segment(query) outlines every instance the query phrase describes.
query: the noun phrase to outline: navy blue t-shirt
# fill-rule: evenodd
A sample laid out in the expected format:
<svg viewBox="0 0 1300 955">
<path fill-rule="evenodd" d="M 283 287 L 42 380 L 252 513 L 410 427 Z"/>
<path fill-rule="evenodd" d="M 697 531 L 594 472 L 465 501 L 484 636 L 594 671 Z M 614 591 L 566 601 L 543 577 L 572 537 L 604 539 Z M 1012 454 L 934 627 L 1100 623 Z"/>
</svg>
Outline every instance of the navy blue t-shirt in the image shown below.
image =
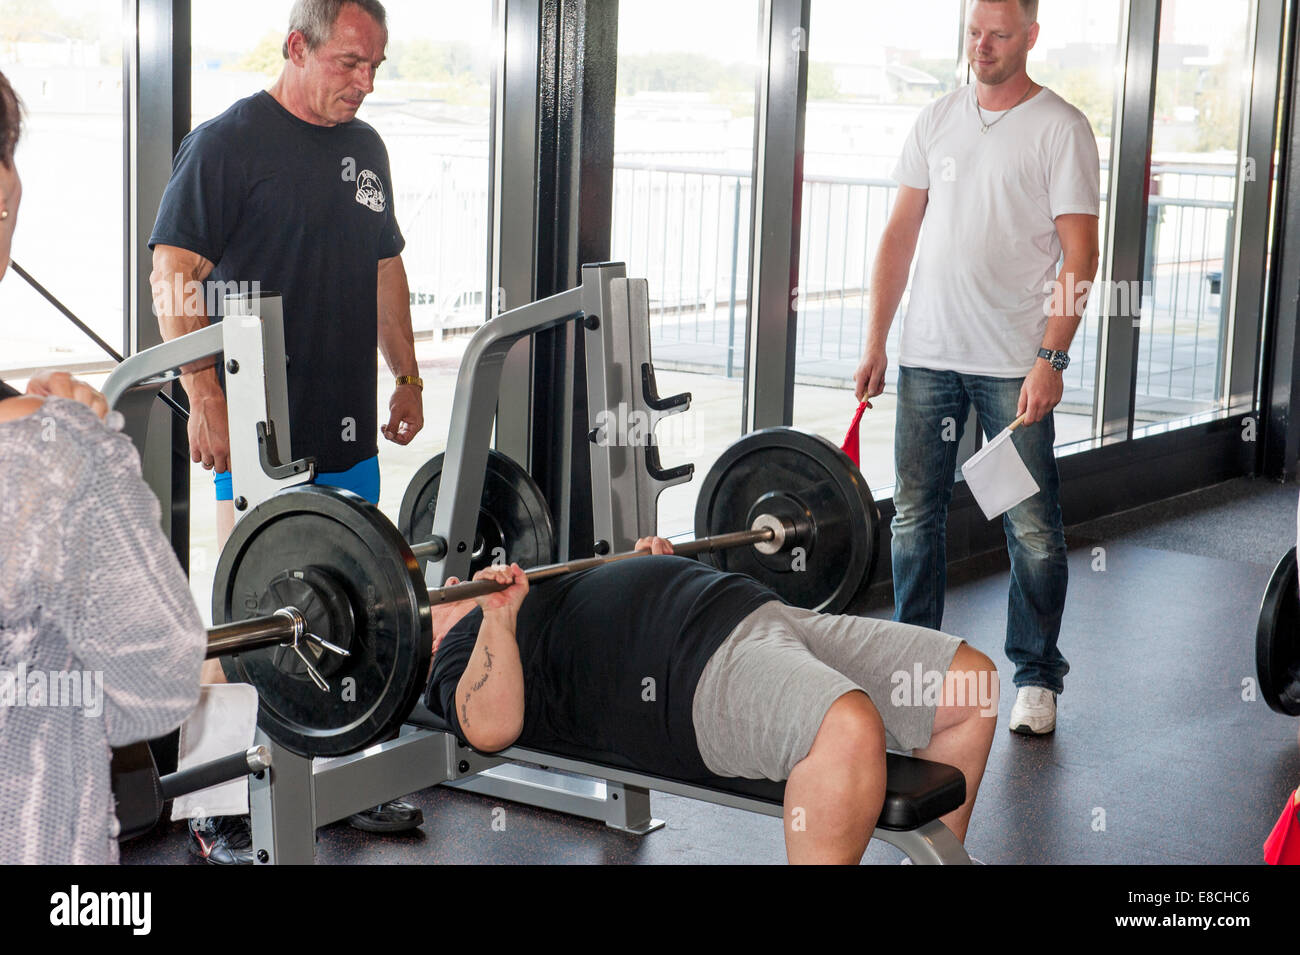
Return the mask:
<svg viewBox="0 0 1300 955">
<path fill-rule="evenodd" d="M 208 282 L 258 282 L 262 292 L 280 292 L 284 315 L 293 456 L 315 456 L 319 471 L 339 472 L 377 454 L 377 262 L 400 254 L 405 244 L 395 217 L 388 159 L 382 140 L 372 127 L 359 119 L 331 127 L 313 125 L 295 117 L 266 92 L 258 92 L 190 132 L 180 145 L 149 244 L 173 245 L 199 254 L 216 264 Z"/>
<path fill-rule="evenodd" d="M 525 717 L 519 745 L 545 750 L 556 744 L 617 755 L 642 771 L 689 780 L 711 776 L 698 751 L 691 712 L 696 688 L 707 662 L 735 627 L 760 605 L 782 599 L 748 576 L 726 573 L 687 558 L 664 555 L 625 560 L 547 580 L 531 588 L 520 609 L 516 627 L 525 691 Z M 425 704 L 464 740 L 456 705 L 455 691 L 475 645 L 483 614 L 477 607 L 449 631 L 436 652 Z"/>
</svg>

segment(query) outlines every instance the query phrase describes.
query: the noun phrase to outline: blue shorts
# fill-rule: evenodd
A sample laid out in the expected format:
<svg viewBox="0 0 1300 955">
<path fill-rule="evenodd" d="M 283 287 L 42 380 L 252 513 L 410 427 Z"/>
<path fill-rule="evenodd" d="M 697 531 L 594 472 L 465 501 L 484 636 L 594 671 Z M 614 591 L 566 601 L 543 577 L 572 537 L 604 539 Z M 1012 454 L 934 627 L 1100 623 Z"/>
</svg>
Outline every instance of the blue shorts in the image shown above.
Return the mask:
<svg viewBox="0 0 1300 955">
<path fill-rule="evenodd" d="M 324 486 L 333 486 L 353 492 L 377 505 L 380 493 L 380 474 L 377 456 L 373 456 L 342 472 L 323 472 L 316 475 L 312 483 Z M 219 472 L 214 474 L 214 482 L 216 490 L 216 500 L 221 501 L 233 500 L 232 480 L 229 472 Z"/>
</svg>

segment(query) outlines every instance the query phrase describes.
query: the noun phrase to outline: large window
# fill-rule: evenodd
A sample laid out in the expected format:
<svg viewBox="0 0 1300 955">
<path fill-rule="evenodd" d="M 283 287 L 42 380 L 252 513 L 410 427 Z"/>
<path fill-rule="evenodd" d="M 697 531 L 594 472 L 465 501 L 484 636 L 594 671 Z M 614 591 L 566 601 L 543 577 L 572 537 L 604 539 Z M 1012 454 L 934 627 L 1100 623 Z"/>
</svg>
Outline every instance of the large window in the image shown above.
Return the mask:
<svg viewBox="0 0 1300 955">
<path fill-rule="evenodd" d="M 20 216 L 12 251 L 13 258 L 108 342 L 120 350 L 124 343 L 123 300 L 123 90 L 121 5 L 91 0 L 0 0 L 0 67 L 24 103 L 26 120 L 14 162 L 24 185 Z M 45 366 L 68 368 L 105 367 L 105 354 L 11 271 L 0 285 L 0 377 L 25 377 L 21 370 Z"/>
<path fill-rule="evenodd" d="M 649 279 L 652 353 L 661 395 L 690 391 L 694 398 L 691 411 L 662 421 L 656 432 L 664 466 L 695 462 L 696 481 L 664 491 L 659 500 L 659 532 L 668 534 L 691 530 L 699 482 L 720 453 L 741 434 L 754 133 L 755 61 L 762 4 L 756 0 L 719 0 L 706 4 L 684 0 L 623 0 L 619 7 L 612 258 L 626 262 L 629 276 Z"/>
<path fill-rule="evenodd" d="M 1109 270 L 1110 241 L 1106 229 L 1116 118 L 1116 79 L 1122 72 L 1126 3 L 1121 0 L 1091 0 L 1086 4 L 1045 3 L 1039 6 L 1040 37 L 1029 58 L 1029 75 L 1078 108 L 1088 118 L 1097 142 L 1101 173 L 1099 235 L 1101 258 L 1097 275 L 1099 284 Z M 1125 297 L 1100 293 L 1105 286 L 1097 284 L 1098 294 L 1092 295 L 1070 349 L 1072 362 L 1065 375 L 1065 392 L 1055 414 L 1057 447 L 1092 439 L 1095 427 L 1097 363 L 1100 355 L 1102 312 L 1109 306 L 1122 307 Z M 1140 297 L 1133 294 L 1127 299 L 1135 309 Z"/>
<path fill-rule="evenodd" d="M 891 175 L 916 116 L 924 106 L 969 81 L 960 40 L 963 0 L 924 0 L 887 11 L 847 0 L 816 0 L 811 15 L 796 357 L 795 423 L 840 442 L 854 410 L 853 375 L 865 347 L 872 264 L 897 191 Z M 1115 74 L 1120 62 L 1124 6 L 1122 0 L 1102 0 L 1086 5 L 1043 4 L 1040 8 L 1040 38 L 1028 65 L 1030 76 L 1080 108 L 1091 121 L 1102 162 L 1102 193 L 1105 202 L 1115 111 Z M 1092 436 L 1101 295 L 1096 297 L 1076 336 L 1065 398 L 1056 415 L 1058 445 Z M 894 484 L 893 449 L 898 330 L 908 299 L 906 293 L 887 342 L 886 390 L 865 418 L 861 433 L 862 471 L 877 494 Z"/>
<path fill-rule="evenodd" d="M 1251 65 L 1253 0 L 1168 0 L 1162 5 L 1144 279 L 1147 284 L 1138 354 L 1135 426 L 1189 416 L 1223 407 L 1230 344 L 1231 278 L 1235 262 L 1238 184 L 1246 84 Z"/>
<path fill-rule="evenodd" d="M 962 76 L 959 41 L 962 0 L 925 0 L 889 9 L 848 0 L 817 0 L 811 7 L 804 179 L 799 270 L 794 423 L 840 443 L 855 410 L 853 376 L 865 348 L 872 263 L 897 193 L 891 174 L 918 113 L 927 104 L 956 88 Z M 893 446 L 899 324 L 897 317 L 887 342 L 888 368 L 885 393 L 873 401 L 861 427 L 861 463 L 864 476 L 876 495 L 894 484 Z"/>
</svg>

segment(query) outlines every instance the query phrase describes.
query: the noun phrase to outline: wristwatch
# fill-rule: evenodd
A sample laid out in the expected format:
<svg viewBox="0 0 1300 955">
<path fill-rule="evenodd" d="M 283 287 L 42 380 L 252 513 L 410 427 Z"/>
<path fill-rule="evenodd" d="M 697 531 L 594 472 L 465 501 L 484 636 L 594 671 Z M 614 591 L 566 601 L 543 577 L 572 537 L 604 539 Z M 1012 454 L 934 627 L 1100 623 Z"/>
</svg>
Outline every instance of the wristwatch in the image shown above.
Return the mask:
<svg viewBox="0 0 1300 955">
<path fill-rule="evenodd" d="M 395 377 L 395 385 L 413 385 L 422 390 L 423 386 L 422 378 L 414 375 L 403 375 Z"/>
<path fill-rule="evenodd" d="M 1047 360 L 1056 371 L 1061 372 L 1067 369 L 1070 363 L 1070 357 L 1066 351 L 1055 351 L 1044 348 L 1040 348 L 1037 354 L 1037 357 Z"/>
</svg>

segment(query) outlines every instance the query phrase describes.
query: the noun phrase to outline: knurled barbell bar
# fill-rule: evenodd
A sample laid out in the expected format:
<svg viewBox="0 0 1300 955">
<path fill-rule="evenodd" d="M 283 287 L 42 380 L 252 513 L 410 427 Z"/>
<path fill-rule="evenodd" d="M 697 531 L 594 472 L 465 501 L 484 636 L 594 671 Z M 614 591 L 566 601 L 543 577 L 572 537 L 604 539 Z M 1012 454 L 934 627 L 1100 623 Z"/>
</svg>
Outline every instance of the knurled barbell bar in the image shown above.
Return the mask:
<svg viewBox="0 0 1300 955">
<path fill-rule="evenodd" d="M 208 630 L 207 659 L 215 658 L 272 646 L 281 647 L 296 653 L 313 683 L 323 690 L 331 689 L 304 651 L 305 644 L 344 658 L 351 655 L 349 651 L 309 631 L 306 615 L 295 606 L 277 608 L 270 614 L 213 627 Z M 773 545 L 777 548 L 797 546 L 797 527 L 769 515 L 760 515 L 755 528 L 674 544 L 674 554 L 688 556 L 748 545 Z M 648 555 L 650 551 L 642 549 L 617 554 L 578 559 L 527 569 L 524 576 L 532 583 L 636 557 Z M 430 604 L 457 602 L 508 589 L 510 585 L 491 580 L 470 580 L 427 590 Z"/>
</svg>

